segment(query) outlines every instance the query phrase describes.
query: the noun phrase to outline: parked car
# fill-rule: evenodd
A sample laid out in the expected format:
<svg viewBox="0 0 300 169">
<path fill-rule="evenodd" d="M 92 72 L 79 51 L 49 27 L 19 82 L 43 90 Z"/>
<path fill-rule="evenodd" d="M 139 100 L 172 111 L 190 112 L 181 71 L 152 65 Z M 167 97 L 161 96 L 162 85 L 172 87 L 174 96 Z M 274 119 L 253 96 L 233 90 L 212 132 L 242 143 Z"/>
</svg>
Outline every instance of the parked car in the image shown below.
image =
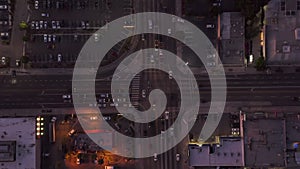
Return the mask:
<svg viewBox="0 0 300 169">
<path fill-rule="evenodd" d="M 37 20 L 35 23 L 35 27 L 37 30 L 40 29 L 39 22 Z"/>
<path fill-rule="evenodd" d="M 216 66 L 216 63 L 214 62 L 209 62 L 208 61 L 207 66 L 212 67 Z"/>
<path fill-rule="evenodd" d="M 207 58 L 215 58 L 217 56 L 214 54 L 211 54 L 207 55 Z"/>
<path fill-rule="evenodd" d="M 176 156 L 176 161 L 180 161 L 180 154 L 177 153 Z"/>
<path fill-rule="evenodd" d="M 43 37 L 45 43 L 48 42 L 47 35 L 48 34 L 44 34 Z"/>
<path fill-rule="evenodd" d="M 34 5 L 35 9 L 39 9 L 39 2 L 40 1 L 36 0 L 35 1 Z"/>
<path fill-rule="evenodd" d="M 44 21 L 44 29 L 47 29 L 48 24 L 47 21 Z"/>
<path fill-rule="evenodd" d="M 165 114 L 165 119 L 168 120 L 169 118 L 169 111 L 166 111 Z"/>
<path fill-rule="evenodd" d="M 56 29 L 57 27 L 56 26 L 56 22 L 54 21 L 51 22 L 52 26 L 52 29 Z"/>
<path fill-rule="evenodd" d="M 146 98 L 146 90 L 144 88 L 142 91 L 142 97 L 145 98 Z"/>
<path fill-rule="evenodd" d="M 61 97 L 64 99 L 71 99 L 71 95 L 69 94 L 65 94 Z"/>
<path fill-rule="evenodd" d="M 171 71 L 168 72 L 169 76 L 169 79 L 173 79 L 173 72 Z"/>
<path fill-rule="evenodd" d="M 158 160 L 157 153 L 154 153 L 154 162 L 156 162 Z"/>
<path fill-rule="evenodd" d="M 51 42 L 52 40 L 52 35 L 48 35 L 48 42 Z"/>
<path fill-rule="evenodd" d="M 210 29 L 215 28 L 215 25 L 213 24 L 208 24 L 207 23 L 206 28 Z"/>
<path fill-rule="evenodd" d="M 97 42 L 99 41 L 99 36 L 96 32 L 94 35 L 94 39 L 96 43 Z"/>
<path fill-rule="evenodd" d="M 40 30 L 41 29 L 43 29 L 43 21 L 39 21 Z"/>
<path fill-rule="evenodd" d="M 2 10 L 8 9 L 8 6 L 6 5 L 0 5 L 0 10 L 1 10 L 4 9 Z"/>
<path fill-rule="evenodd" d="M 59 21 L 56 21 L 56 28 L 59 29 L 61 28 L 60 23 Z"/>
<path fill-rule="evenodd" d="M 35 29 L 35 21 L 31 21 L 31 29 Z"/>
<path fill-rule="evenodd" d="M 49 13 L 41 13 L 41 16 L 44 17 L 49 17 Z"/>
<path fill-rule="evenodd" d="M 52 41 L 55 42 L 56 40 L 56 35 L 52 35 Z"/>
</svg>

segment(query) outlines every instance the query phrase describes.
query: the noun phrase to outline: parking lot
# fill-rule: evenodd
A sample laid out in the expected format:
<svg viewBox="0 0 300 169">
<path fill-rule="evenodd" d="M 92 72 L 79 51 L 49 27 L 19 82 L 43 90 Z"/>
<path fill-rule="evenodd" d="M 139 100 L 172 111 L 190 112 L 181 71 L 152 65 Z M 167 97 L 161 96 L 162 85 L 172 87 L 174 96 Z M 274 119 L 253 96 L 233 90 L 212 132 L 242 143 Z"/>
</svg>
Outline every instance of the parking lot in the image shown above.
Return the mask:
<svg viewBox="0 0 300 169">
<path fill-rule="evenodd" d="M 34 0 L 30 6 L 31 14 L 29 23 L 30 31 L 29 29 L 30 40 L 28 44 L 27 43 L 26 53 L 29 57 L 32 63 L 32 67 L 44 68 L 55 67 L 71 67 L 73 66 L 82 47 L 89 38 L 93 36 L 94 32 L 107 23 L 122 16 L 130 14 L 133 10 L 131 0 L 123 0 L 122 3 L 116 0 L 107 1 L 101 0 L 85 0 L 87 1 L 71 0 L 58 1 L 50 0 Z M 122 45 L 121 43 L 116 45 L 109 54 L 111 59 L 115 59 Z M 95 41 L 98 40 L 94 36 Z"/>
</svg>

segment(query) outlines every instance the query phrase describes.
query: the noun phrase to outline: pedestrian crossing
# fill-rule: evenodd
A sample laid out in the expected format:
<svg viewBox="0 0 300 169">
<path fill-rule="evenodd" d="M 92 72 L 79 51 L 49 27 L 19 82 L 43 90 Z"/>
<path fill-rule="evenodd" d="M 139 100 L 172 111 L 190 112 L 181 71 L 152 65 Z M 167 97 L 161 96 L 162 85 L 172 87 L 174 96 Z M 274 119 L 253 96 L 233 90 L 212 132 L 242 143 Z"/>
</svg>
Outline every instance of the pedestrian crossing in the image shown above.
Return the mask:
<svg viewBox="0 0 300 169">
<path fill-rule="evenodd" d="M 132 83 L 130 90 L 131 96 L 131 100 L 133 107 L 138 108 L 140 99 L 140 80 L 141 76 L 142 75 L 138 74 L 133 78 Z"/>
</svg>

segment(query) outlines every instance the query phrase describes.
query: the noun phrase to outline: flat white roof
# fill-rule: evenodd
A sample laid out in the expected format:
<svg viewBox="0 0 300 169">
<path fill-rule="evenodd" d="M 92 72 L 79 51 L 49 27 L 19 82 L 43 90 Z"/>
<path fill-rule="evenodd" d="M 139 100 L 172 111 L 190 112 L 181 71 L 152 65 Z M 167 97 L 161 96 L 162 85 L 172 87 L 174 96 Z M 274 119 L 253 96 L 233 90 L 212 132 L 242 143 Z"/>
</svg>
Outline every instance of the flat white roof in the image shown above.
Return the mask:
<svg viewBox="0 0 300 169">
<path fill-rule="evenodd" d="M 0 140 L 4 142 L 7 141 L 16 141 L 16 148 L 15 157 L 16 155 L 15 161 L 11 162 L 0 162 L 0 164 L 1 168 L 12 169 L 35 169 L 36 167 L 36 147 L 35 124 L 35 118 L 33 117 L 27 117 L 25 118 L 0 118 Z"/>
<path fill-rule="evenodd" d="M 214 145 L 214 152 L 212 152 L 212 147 L 211 149 L 209 145 L 202 145 L 202 147 L 198 146 L 189 146 L 189 150 L 190 154 L 189 161 L 190 166 L 244 166 L 244 158 L 243 145 L 242 147 L 243 142 L 241 138 L 224 138 L 220 137 L 221 143 L 221 147 L 216 147 L 218 146 Z"/>
</svg>

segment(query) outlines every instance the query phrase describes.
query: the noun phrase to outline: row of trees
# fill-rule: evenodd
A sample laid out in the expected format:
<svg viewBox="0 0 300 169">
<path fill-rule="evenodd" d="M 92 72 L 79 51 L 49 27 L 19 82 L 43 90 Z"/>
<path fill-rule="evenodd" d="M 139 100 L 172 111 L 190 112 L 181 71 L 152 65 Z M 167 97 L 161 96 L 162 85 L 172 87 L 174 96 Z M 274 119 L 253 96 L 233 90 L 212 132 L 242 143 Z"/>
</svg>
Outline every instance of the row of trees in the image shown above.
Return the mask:
<svg viewBox="0 0 300 169">
<path fill-rule="evenodd" d="M 23 37 L 22 36 L 22 40 L 26 42 L 27 41 L 29 40 L 29 35 L 28 37 L 27 31 L 29 28 L 29 26 L 27 22 L 23 21 L 22 20 L 19 24 L 19 28 L 21 31 L 25 31 L 25 33 Z M 29 63 L 30 60 L 28 56 L 22 56 L 20 59 L 21 64 L 25 65 L 25 64 Z"/>
<path fill-rule="evenodd" d="M 235 0 L 237 7 L 241 9 L 242 14 L 245 18 L 245 36 L 246 40 L 250 40 L 255 37 L 259 35 L 259 34 L 262 30 L 265 14 L 264 8 L 263 7 L 271 0 Z M 255 62 L 255 68 L 259 71 L 265 70 L 266 68 L 266 61 L 261 52 L 261 56 L 256 59 Z"/>
</svg>

